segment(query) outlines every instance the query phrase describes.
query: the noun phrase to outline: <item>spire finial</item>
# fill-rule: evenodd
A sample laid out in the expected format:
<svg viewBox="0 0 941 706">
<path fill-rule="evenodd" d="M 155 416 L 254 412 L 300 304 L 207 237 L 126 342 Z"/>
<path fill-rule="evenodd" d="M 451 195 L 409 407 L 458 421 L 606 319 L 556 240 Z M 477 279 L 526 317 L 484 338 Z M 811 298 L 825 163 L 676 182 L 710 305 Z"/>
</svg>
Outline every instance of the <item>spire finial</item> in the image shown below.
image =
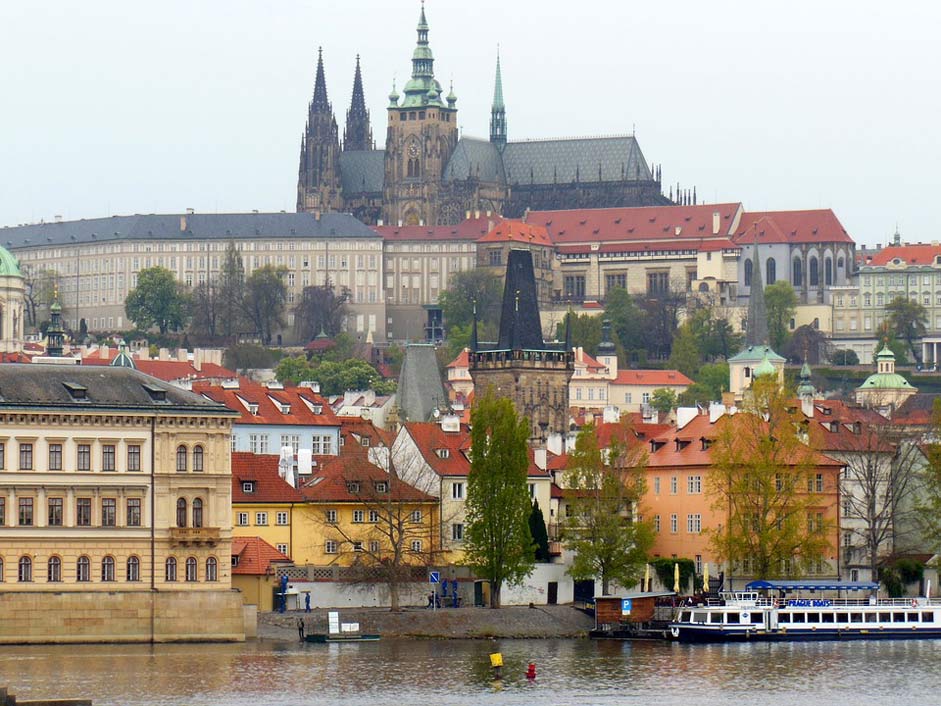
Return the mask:
<svg viewBox="0 0 941 706">
<path fill-rule="evenodd" d="M 322 55 L 322 47 L 318 47 L 318 56 L 315 81 L 314 93 L 310 110 L 311 113 L 328 113 L 332 112 L 328 99 Z"/>
<path fill-rule="evenodd" d="M 497 44 L 497 51 L 495 77 L 493 100 L 491 111 L 490 134 L 490 141 L 496 145 L 501 150 L 506 145 L 507 139 L 507 128 L 505 106 L 503 95 L 501 65 L 500 59 L 499 44 Z"/>
</svg>

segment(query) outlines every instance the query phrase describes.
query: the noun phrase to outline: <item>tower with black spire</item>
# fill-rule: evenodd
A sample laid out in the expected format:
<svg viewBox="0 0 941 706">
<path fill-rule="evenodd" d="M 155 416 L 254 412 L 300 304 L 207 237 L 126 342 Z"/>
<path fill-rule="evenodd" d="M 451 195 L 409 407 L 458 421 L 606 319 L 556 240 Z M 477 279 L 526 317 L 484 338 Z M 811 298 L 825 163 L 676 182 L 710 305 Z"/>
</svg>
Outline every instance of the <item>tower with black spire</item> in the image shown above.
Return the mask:
<svg viewBox="0 0 941 706">
<path fill-rule="evenodd" d="M 338 126 L 327 93 L 322 54 L 323 49 L 319 49 L 314 91 L 313 97 L 309 105 L 307 122 L 301 144 L 298 183 L 297 212 L 305 211 L 319 214 L 340 208 L 342 204 L 340 182 L 339 156 L 340 148 Z"/>
<path fill-rule="evenodd" d="M 486 394 L 488 390 L 498 397 L 508 398 L 513 402 L 518 414 L 527 418 L 530 425 L 530 443 L 535 446 L 544 445 L 550 433 L 564 434 L 568 426 L 569 383 L 574 371 L 574 359 L 567 333 L 565 343 L 546 343 L 543 338 L 531 251 L 512 249 L 508 256 L 499 330 L 498 341 L 490 343 L 475 341 L 469 354 L 470 370 L 477 397 Z"/>
<path fill-rule="evenodd" d="M 490 133 L 490 142 L 496 145 L 502 151 L 506 145 L 507 139 L 507 131 L 505 107 L 503 96 L 501 70 L 499 50 L 497 56 L 493 101 L 491 110 Z"/>
<path fill-rule="evenodd" d="M 360 58 L 357 54 L 351 103 L 346 115 L 346 123 L 343 138 L 343 151 L 361 151 L 374 149 L 374 145 L 370 123 L 369 111 L 366 109 L 360 65 Z"/>
<path fill-rule="evenodd" d="M 746 344 L 750 346 L 765 345 L 769 344 L 769 331 L 767 321 L 767 313 L 765 303 L 757 234 L 756 230 L 753 247 L 752 266 L 752 273 L 746 329 Z"/>
</svg>

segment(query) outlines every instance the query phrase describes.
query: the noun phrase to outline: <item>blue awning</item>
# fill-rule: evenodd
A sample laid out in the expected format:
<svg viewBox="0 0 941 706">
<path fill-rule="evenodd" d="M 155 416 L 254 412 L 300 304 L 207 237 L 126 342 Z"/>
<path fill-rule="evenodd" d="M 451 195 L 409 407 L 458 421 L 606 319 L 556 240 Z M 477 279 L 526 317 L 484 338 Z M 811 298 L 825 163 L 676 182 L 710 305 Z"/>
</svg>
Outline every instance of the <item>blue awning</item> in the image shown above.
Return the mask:
<svg viewBox="0 0 941 706">
<path fill-rule="evenodd" d="M 807 580 L 797 581 L 757 580 L 746 584 L 746 590 L 766 590 L 799 591 L 871 591 L 879 589 L 879 582 L 863 582 L 820 580 Z"/>
</svg>

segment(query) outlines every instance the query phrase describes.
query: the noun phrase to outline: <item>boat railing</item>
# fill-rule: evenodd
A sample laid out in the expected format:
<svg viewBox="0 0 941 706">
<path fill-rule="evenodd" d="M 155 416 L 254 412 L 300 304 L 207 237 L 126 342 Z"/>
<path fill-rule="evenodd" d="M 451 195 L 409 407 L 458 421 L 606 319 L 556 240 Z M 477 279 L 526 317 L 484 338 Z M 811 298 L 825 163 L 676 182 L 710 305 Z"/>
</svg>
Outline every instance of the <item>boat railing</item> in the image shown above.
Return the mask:
<svg viewBox="0 0 941 706">
<path fill-rule="evenodd" d="M 810 597 L 804 596 L 792 596 L 783 598 L 773 598 L 761 597 L 744 599 L 732 597 L 706 599 L 706 607 L 763 607 L 767 608 L 840 606 L 847 607 L 912 607 L 941 606 L 941 598 L 908 597 L 904 598 L 828 598 L 817 596 Z"/>
</svg>

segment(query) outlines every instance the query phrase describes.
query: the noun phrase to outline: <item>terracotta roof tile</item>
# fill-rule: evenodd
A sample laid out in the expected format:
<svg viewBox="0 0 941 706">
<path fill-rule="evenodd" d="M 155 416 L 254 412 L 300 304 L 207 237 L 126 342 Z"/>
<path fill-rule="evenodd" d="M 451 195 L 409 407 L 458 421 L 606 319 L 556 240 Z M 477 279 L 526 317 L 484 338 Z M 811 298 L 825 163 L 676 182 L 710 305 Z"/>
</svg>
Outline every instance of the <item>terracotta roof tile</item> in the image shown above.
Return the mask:
<svg viewBox="0 0 941 706">
<path fill-rule="evenodd" d="M 305 387 L 287 387 L 283 389 L 271 389 L 240 377 L 238 388 L 225 388 L 220 385 L 211 385 L 207 383 L 194 383 L 193 391 L 225 405 L 241 414 L 236 424 L 270 425 L 325 426 L 338 427 L 340 423 L 327 401 L 320 395 Z M 252 415 L 239 398 L 250 404 L 258 405 L 257 414 Z M 290 406 L 290 413 L 284 413 L 281 408 L 286 401 Z M 320 412 L 312 411 L 319 406 Z M 277 405 L 272 399 L 282 402 Z"/>
<path fill-rule="evenodd" d="M 691 385 L 693 381 L 680 372 L 675 370 L 619 370 L 616 378 L 610 383 L 617 385 L 635 385 L 666 386 Z"/>
<path fill-rule="evenodd" d="M 232 556 L 237 558 L 237 562 L 232 569 L 232 575 L 265 575 L 268 571 L 272 564 L 289 564 L 293 563 L 290 558 L 259 537 L 232 537 Z"/>
<path fill-rule="evenodd" d="M 390 497 L 394 500 L 402 502 L 437 502 L 436 498 L 400 480 L 390 480 L 389 472 L 371 462 L 366 449 L 354 449 L 345 449 L 343 455 L 324 463 L 309 481 L 302 486 L 301 491 L 305 499 L 311 502 L 379 503 Z M 375 483 L 386 483 L 387 493 L 378 489 Z"/>
<path fill-rule="evenodd" d="M 476 240 L 490 231 L 494 226 L 502 221 L 502 217 L 494 215 L 489 216 L 482 215 L 472 218 L 466 219 L 455 225 L 433 226 L 406 226 L 386 225 L 372 227 L 385 241 L 404 241 L 408 240 L 431 241 Z"/>
<path fill-rule="evenodd" d="M 551 247 L 553 244 L 549 238 L 545 227 L 516 220 L 505 220 L 498 224 L 484 236 L 476 242 L 481 243 L 492 243 L 513 242 Z"/>
<path fill-rule="evenodd" d="M 941 253 L 941 245 L 917 244 L 913 245 L 892 246 L 886 247 L 865 259 L 864 265 L 877 266 L 886 266 L 898 257 L 900 264 L 915 265 L 924 265 L 935 264 Z"/>
<path fill-rule="evenodd" d="M 852 239 L 831 209 L 751 212 L 744 212 L 732 240 L 742 245 L 748 245 L 753 241 L 755 229 L 757 226 L 759 244 L 768 243 L 825 243 L 834 242 L 853 243 Z"/>
<path fill-rule="evenodd" d="M 304 498 L 301 493 L 279 476 L 280 457 L 276 455 L 260 455 L 247 452 L 232 452 L 232 503 L 287 503 L 302 502 Z M 248 493 L 244 491 L 243 483 L 253 483 L 253 492 Z"/>
</svg>

